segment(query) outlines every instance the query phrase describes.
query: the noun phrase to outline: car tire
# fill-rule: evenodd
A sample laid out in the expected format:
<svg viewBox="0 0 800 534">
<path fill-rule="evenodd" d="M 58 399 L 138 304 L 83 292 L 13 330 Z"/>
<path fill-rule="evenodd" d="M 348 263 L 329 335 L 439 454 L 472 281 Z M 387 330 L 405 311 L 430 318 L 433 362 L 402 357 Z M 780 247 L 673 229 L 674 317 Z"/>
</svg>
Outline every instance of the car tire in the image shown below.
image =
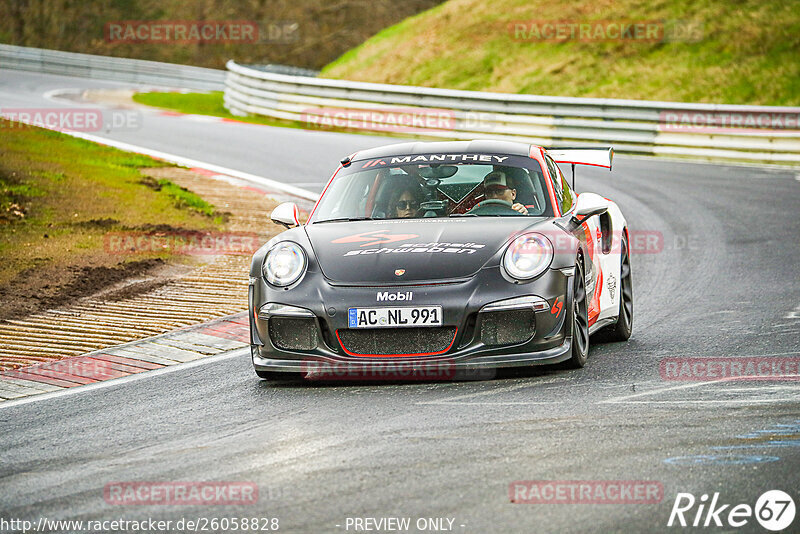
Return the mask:
<svg viewBox="0 0 800 534">
<path fill-rule="evenodd" d="M 585 288 L 585 281 L 582 263 L 579 258 L 576 262 L 575 273 L 573 280 L 572 301 L 570 306 L 572 317 L 571 319 L 572 323 L 571 328 L 572 338 L 571 349 L 572 353 L 570 359 L 565 362 L 566 366 L 574 369 L 584 367 L 588 358 L 589 346 L 588 312 L 587 305 L 587 296 Z"/>
<path fill-rule="evenodd" d="M 632 332 L 633 316 L 633 292 L 628 242 L 626 237 L 623 237 L 621 244 L 620 257 L 620 274 L 619 289 L 620 293 L 618 317 L 615 324 L 605 329 L 602 333 L 602 339 L 605 341 L 627 341 L 630 337 Z"/>
</svg>

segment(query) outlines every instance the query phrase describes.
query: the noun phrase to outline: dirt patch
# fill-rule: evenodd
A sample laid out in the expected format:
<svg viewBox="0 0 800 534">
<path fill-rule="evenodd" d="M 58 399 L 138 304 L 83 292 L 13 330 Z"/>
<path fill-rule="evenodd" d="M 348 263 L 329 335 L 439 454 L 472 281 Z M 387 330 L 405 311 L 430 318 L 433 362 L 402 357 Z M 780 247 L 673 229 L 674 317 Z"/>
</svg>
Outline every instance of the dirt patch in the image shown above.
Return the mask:
<svg viewBox="0 0 800 534">
<path fill-rule="evenodd" d="M 169 284 L 174 280 L 175 276 L 167 276 L 156 279 L 138 281 L 126 279 L 122 287 L 115 287 L 94 296 L 100 297 L 107 302 L 116 302 L 126 300 L 163 287 Z"/>
<path fill-rule="evenodd" d="M 89 228 L 98 228 L 105 229 L 113 227 L 119 225 L 120 221 L 116 219 L 112 218 L 102 218 L 98 219 L 93 219 L 86 221 L 80 221 L 74 225 L 78 227 Z"/>
<path fill-rule="evenodd" d="M 142 225 L 139 225 L 135 227 L 125 228 L 127 230 L 131 230 L 144 232 L 149 233 L 177 233 L 186 232 L 185 228 L 177 227 L 172 225 L 164 224 L 146 224 Z"/>
<path fill-rule="evenodd" d="M 24 218 L 29 208 L 29 200 L 16 172 L 10 172 L 0 167 L 0 224 L 8 224 Z"/>
<path fill-rule="evenodd" d="M 0 309 L 0 322 L 16 319 L 45 310 L 72 304 L 85 297 L 96 296 L 109 301 L 123 300 L 160 288 L 184 275 L 194 267 L 209 261 L 209 257 L 180 256 L 168 262 L 161 258 L 137 258 L 128 254 L 121 256 L 104 251 L 96 254 L 68 254 L 36 258 L 6 284 L 0 284 L 0 300 L 4 304 Z M 170 167 L 141 169 L 142 174 L 141 183 L 158 191 L 165 179 L 186 191 L 199 190 L 200 194 L 230 211 L 214 213 L 223 215 L 226 222 L 230 220 L 231 211 L 235 212 L 232 223 L 227 225 L 227 230 L 252 232 L 262 235 L 264 241 L 278 229 L 267 220 L 267 213 L 276 203 L 257 194 L 183 169 Z M 102 217 L 69 223 L 77 231 L 105 231 L 113 233 L 129 233 L 145 236 L 180 236 L 188 242 L 192 237 L 201 240 L 208 232 L 196 230 L 165 223 L 125 224 L 115 217 Z M 48 239 L 50 234 L 44 233 L 40 239 Z"/>
<path fill-rule="evenodd" d="M 0 299 L 3 303 L 0 313 L 0 322 L 28 315 L 41 310 L 72 303 L 81 298 L 95 294 L 130 278 L 150 274 L 166 264 L 164 260 L 156 258 L 119 264 L 115 267 L 97 266 L 75 266 L 64 269 L 52 266 L 36 266 L 22 272 L 6 286 L 0 287 Z"/>
<path fill-rule="evenodd" d="M 135 93 L 135 90 L 125 89 L 93 89 L 84 91 L 80 94 L 75 96 L 75 100 L 82 100 L 100 103 L 121 108 L 134 108 L 142 106 L 134 102 L 132 98 Z"/>
<path fill-rule="evenodd" d="M 249 254 L 207 255 L 194 256 L 175 254 L 167 261 L 118 253 L 82 257 L 81 262 L 68 269 L 65 257 L 36 257 L 16 279 L 0 288 L 0 299 L 5 305 L 0 311 L 0 371 L 77 355 L 142 338 L 239 312 L 247 308 L 247 293 Z M 283 229 L 269 222 L 269 214 L 278 202 L 251 189 L 224 182 L 182 168 L 150 168 L 140 170 L 156 179 L 166 179 L 196 194 L 216 207 L 230 211 L 231 217 L 220 231 L 256 235 L 257 244 L 262 244 Z M 99 216 L 68 224 L 70 233 L 95 232 L 102 236 L 109 234 L 185 235 L 188 231 L 203 236 L 205 231 L 190 230 L 175 223 L 152 221 L 133 222 L 130 218 Z"/>
<path fill-rule="evenodd" d="M 150 176 L 145 175 L 139 181 L 139 183 L 144 185 L 156 191 L 161 191 L 162 186 L 157 180 Z"/>
</svg>

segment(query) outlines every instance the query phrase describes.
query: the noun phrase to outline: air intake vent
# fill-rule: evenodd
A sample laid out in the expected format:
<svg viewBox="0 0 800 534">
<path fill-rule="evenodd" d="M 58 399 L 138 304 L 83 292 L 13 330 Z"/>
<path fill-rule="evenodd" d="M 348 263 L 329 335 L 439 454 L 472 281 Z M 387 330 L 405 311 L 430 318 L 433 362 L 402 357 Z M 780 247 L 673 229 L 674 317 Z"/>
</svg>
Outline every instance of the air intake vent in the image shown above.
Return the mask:
<svg viewBox="0 0 800 534">
<path fill-rule="evenodd" d="M 481 341 L 487 345 L 507 345 L 523 343 L 532 337 L 535 333 L 535 313 L 531 310 L 515 310 L 511 311 L 488 312 L 480 314 L 481 328 Z"/>
<path fill-rule="evenodd" d="M 439 354 L 446 352 L 454 342 L 457 328 L 453 327 L 428 327 L 424 328 L 387 328 L 358 330 L 354 329 L 343 329 L 337 331 L 337 335 L 343 347 L 348 354 L 362 356 L 378 355 L 383 356 L 419 356 Z"/>
<path fill-rule="evenodd" d="M 312 350 L 318 346 L 316 318 L 273 317 L 269 319 L 269 335 L 273 344 L 280 349 L 289 350 Z"/>
</svg>

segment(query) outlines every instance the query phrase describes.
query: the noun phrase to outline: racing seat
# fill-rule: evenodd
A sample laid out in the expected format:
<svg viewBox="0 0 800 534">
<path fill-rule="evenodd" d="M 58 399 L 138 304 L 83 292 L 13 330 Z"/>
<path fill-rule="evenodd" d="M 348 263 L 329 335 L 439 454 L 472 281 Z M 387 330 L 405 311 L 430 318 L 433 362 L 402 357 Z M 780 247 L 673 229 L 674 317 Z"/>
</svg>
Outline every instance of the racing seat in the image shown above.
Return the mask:
<svg viewBox="0 0 800 534">
<path fill-rule="evenodd" d="M 388 205 L 393 189 L 389 181 L 384 179 L 378 186 L 377 192 L 373 200 L 372 211 L 368 216 L 372 218 L 382 219 L 387 217 Z"/>
<path fill-rule="evenodd" d="M 532 214 L 543 214 L 545 210 L 547 194 L 544 184 L 544 177 L 543 173 L 536 171 L 531 171 L 529 178 L 532 183 L 533 205 L 527 206 Z"/>
</svg>

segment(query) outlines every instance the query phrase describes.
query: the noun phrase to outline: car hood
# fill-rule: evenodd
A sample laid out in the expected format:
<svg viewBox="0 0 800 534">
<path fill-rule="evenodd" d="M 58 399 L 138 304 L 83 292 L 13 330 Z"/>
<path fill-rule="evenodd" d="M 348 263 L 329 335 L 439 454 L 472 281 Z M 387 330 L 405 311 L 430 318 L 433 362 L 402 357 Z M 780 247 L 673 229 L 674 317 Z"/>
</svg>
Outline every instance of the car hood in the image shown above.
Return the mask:
<svg viewBox="0 0 800 534">
<path fill-rule="evenodd" d="M 305 229 L 322 272 L 330 281 L 346 284 L 397 284 L 469 277 L 482 268 L 515 234 L 531 228 L 545 220 L 522 217 L 494 218 L 466 218 L 408 220 L 400 220 L 321 223 L 306 225 Z"/>
</svg>

